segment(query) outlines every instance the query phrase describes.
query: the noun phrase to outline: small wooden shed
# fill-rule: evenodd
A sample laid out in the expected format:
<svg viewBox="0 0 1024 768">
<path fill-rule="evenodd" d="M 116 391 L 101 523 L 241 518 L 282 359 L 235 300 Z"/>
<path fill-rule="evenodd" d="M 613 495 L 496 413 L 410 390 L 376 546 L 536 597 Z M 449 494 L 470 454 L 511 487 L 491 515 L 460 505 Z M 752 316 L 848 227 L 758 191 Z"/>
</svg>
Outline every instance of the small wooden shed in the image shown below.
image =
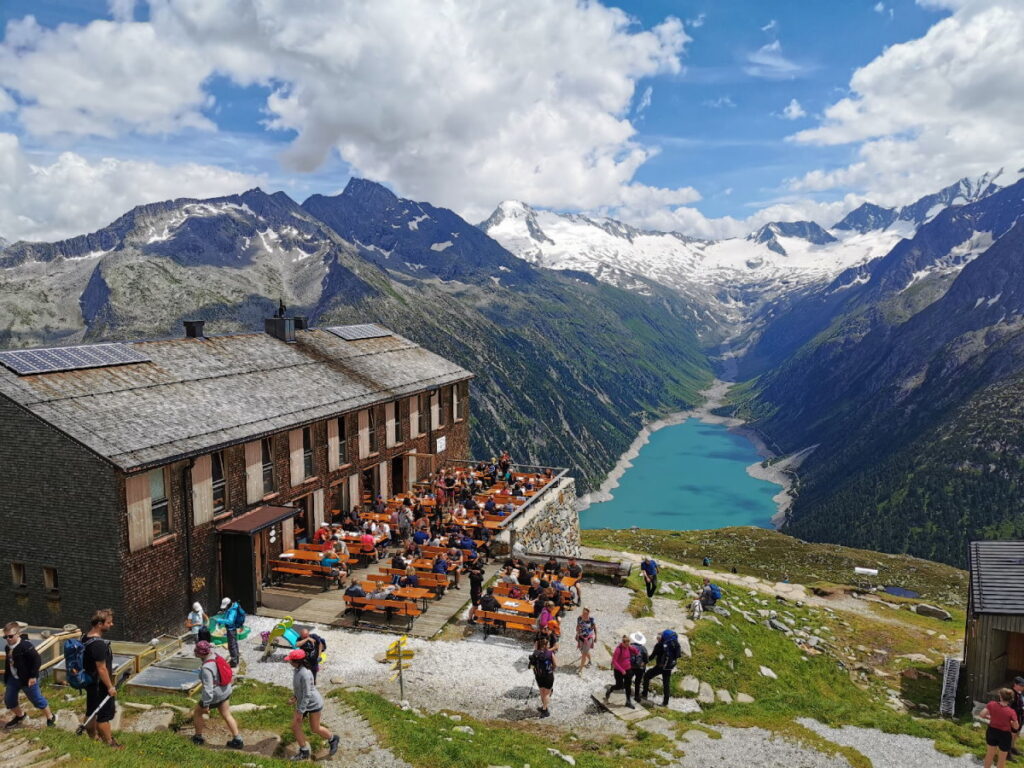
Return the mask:
<svg viewBox="0 0 1024 768">
<path fill-rule="evenodd" d="M 976 541 L 969 545 L 969 591 L 965 638 L 964 663 L 966 670 L 966 692 L 974 701 L 986 701 L 990 692 L 1006 685 L 1017 675 L 1024 675 L 1024 541 Z"/>
</svg>

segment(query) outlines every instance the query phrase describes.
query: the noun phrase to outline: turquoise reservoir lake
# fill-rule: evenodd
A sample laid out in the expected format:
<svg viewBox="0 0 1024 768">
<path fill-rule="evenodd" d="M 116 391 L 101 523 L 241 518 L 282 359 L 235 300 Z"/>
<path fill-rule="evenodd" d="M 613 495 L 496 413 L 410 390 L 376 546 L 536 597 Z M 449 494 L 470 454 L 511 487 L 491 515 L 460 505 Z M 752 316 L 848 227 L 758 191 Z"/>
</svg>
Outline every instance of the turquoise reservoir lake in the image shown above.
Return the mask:
<svg viewBox="0 0 1024 768">
<path fill-rule="evenodd" d="M 693 417 L 684 422 L 664 427 L 654 432 L 611 492 L 613 499 L 592 504 L 580 513 L 581 528 L 638 528 L 688 530 L 747 525 L 771 527 L 771 518 L 778 510 L 772 498 L 780 491 L 780 485 L 748 476 L 746 466 L 762 461 L 753 444 L 722 425 L 704 423 Z"/>
</svg>

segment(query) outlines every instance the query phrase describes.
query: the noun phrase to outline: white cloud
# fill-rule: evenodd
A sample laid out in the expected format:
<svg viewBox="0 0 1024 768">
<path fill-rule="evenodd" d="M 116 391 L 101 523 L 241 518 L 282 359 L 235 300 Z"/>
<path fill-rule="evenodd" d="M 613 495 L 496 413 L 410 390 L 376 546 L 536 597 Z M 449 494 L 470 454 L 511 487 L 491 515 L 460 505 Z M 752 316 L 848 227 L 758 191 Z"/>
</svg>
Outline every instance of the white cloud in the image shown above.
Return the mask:
<svg viewBox="0 0 1024 768">
<path fill-rule="evenodd" d="M 712 108 L 735 108 L 736 104 L 729 95 L 724 95 L 713 99 L 702 102 L 704 106 Z"/>
<path fill-rule="evenodd" d="M 748 54 L 743 69 L 747 74 L 757 78 L 784 80 L 797 78 L 808 71 L 807 67 L 788 58 L 784 55 L 780 41 L 776 40 Z"/>
<path fill-rule="evenodd" d="M 638 117 L 652 104 L 653 87 L 648 85 L 643 92 L 633 113 Z"/>
<path fill-rule="evenodd" d="M 9 239 L 54 240 L 87 232 L 106 225 L 135 205 L 180 197 L 205 197 L 236 193 L 261 183 L 261 179 L 215 167 L 192 164 L 165 166 L 152 162 L 106 158 L 90 160 L 71 152 L 65 152 L 48 162 L 35 162 L 27 155 L 14 135 L 0 132 L 0 234 Z"/>
<path fill-rule="evenodd" d="M 16 103 L 6 91 L 0 88 L 0 114 L 15 111 L 17 107 Z"/>
<path fill-rule="evenodd" d="M 1024 117 L 1024 3 L 1016 0 L 995 7 L 973 2 L 959 3 L 954 14 L 935 23 L 923 37 L 892 47 L 853 74 L 850 85 L 851 95 L 828 107 L 819 126 L 794 134 L 796 142 L 820 145 L 859 144 L 857 161 L 843 168 L 814 171 L 792 182 L 793 190 L 856 189 L 880 204 L 903 204 L 964 176 L 974 176 L 1003 167 L 1012 172 L 1024 166 L 1024 136 L 1019 129 Z"/>
<path fill-rule="evenodd" d="M 788 105 L 782 110 L 781 116 L 788 120 L 796 120 L 805 117 L 807 113 L 796 98 L 792 98 Z"/>
<path fill-rule="evenodd" d="M 772 19 L 765 25 L 761 27 L 761 31 L 768 33 L 773 31 L 778 28 L 778 23 L 776 19 Z"/>
<path fill-rule="evenodd" d="M 701 12 L 694 18 L 685 20 L 687 26 L 695 29 L 703 26 L 706 20 L 706 13 Z"/>
<path fill-rule="evenodd" d="M 137 4 L 137 0 L 108 0 L 108 8 L 111 16 L 117 21 L 130 21 L 134 20 L 135 10 Z"/>
</svg>

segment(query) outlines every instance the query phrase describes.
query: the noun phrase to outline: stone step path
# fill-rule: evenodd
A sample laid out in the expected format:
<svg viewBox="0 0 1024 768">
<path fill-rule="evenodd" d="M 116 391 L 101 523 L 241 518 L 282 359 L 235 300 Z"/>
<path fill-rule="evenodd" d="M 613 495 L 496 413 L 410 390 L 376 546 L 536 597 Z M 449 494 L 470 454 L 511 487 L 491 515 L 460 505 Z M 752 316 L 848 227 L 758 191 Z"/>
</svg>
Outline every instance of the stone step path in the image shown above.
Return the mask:
<svg viewBox="0 0 1024 768">
<path fill-rule="evenodd" d="M 70 754 L 56 755 L 47 747 L 36 740 L 19 734 L 7 736 L 0 736 L 0 764 L 8 768 L 47 768 L 65 763 L 70 759 Z"/>
</svg>

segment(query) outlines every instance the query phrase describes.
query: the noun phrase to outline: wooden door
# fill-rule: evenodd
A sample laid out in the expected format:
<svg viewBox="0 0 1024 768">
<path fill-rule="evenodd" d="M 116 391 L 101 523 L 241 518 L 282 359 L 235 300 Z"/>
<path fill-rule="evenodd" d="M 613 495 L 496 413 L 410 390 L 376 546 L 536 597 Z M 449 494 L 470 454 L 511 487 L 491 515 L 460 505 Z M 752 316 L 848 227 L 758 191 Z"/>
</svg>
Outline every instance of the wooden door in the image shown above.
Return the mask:
<svg viewBox="0 0 1024 768">
<path fill-rule="evenodd" d="M 1018 633 L 1008 633 L 1007 642 L 1007 674 L 1013 676 L 1019 674 L 1024 673 L 1024 634 Z"/>
</svg>

